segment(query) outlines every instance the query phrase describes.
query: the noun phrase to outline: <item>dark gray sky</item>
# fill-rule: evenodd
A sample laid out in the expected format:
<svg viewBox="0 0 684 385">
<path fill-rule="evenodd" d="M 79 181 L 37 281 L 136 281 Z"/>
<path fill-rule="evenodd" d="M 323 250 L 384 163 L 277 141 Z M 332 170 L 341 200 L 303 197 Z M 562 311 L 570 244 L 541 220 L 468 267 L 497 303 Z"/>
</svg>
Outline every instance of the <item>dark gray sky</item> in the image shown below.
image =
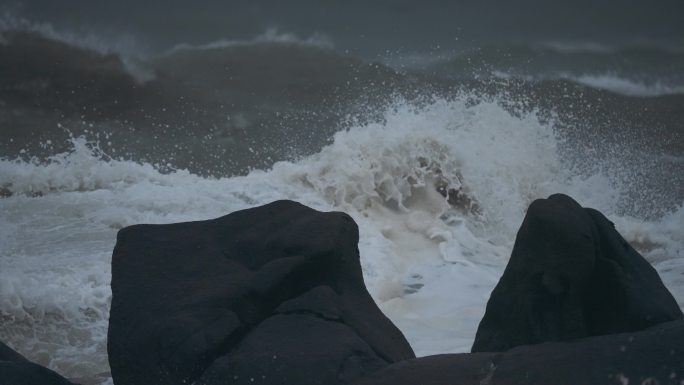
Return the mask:
<svg viewBox="0 0 684 385">
<path fill-rule="evenodd" d="M 429 50 L 437 46 L 448 48 L 513 41 L 564 41 L 609 43 L 658 42 L 670 45 L 684 46 L 684 0 L 577 0 L 573 1 L 513 0 L 480 1 L 472 0 L 449 1 L 435 0 L 410 1 L 406 0 L 307 0 L 285 1 L 266 0 L 234 1 L 204 0 L 197 1 L 181 0 L 0 0 L 1 7 L 15 15 L 39 22 L 47 22 L 59 29 L 78 33 L 85 32 L 111 37 L 123 34 L 134 37 L 144 45 L 156 49 L 169 47 L 181 42 L 197 44 L 222 39 L 250 38 L 274 27 L 283 32 L 292 32 L 304 37 L 318 32 L 330 36 L 337 47 L 368 56 L 388 50 L 408 52 Z"/>
</svg>

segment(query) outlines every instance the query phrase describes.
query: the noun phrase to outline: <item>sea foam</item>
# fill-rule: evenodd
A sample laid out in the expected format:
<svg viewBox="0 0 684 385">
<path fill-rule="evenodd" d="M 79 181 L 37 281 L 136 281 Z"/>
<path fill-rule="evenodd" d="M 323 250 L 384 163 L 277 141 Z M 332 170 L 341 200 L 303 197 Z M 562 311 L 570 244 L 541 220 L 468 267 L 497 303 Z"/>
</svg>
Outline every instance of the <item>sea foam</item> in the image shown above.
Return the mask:
<svg viewBox="0 0 684 385">
<path fill-rule="evenodd" d="M 182 170 L 162 173 L 149 164 L 110 158 L 85 138 L 72 139 L 72 150 L 43 163 L 0 160 L 0 185 L 9 197 L 0 199 L 0 312 L 4 326 L 0 338 L 27 356 L 72 378 L 95 382 L 107 379 L 106 334 L 110 297 L 110 256 L 118 229 L 137 223 L 164 223 L 208 219 L 278 199 L 293 199 L 320 210 L 347 211 L 359 225 L 361 262 L 367 287 L 380 308 L 399 326 L 419 355 L 468 351 L 488 297 L 505 266 L 517 231 L 530 201 L 557 192 L 567 193 L 584 205 L 601 209 L 656 267 L 680 304 L 684 306 L 682 207 L 652 221 L 623 215 L 616 209 L 624 191 L 636 185 L 618 185 L 604 174 L 579 174 L 559 150 L 562 140 L 553 129 L 552 122 L 542 123 L 535 114 L 512 114 L 494 100 L 474 102 L 466 97 L 437 99 L 422 108 L 400 101 L 388 108 L 381 123 L 359 124 L 336 134 L 332 143 L 311 156 L 294 161 L 276 163 L 270 170 L 256 170 L 245 176 L 226 178 L 201 177 Z M 448 201 L 456 192 L 460 199 Z"/>
</svg>

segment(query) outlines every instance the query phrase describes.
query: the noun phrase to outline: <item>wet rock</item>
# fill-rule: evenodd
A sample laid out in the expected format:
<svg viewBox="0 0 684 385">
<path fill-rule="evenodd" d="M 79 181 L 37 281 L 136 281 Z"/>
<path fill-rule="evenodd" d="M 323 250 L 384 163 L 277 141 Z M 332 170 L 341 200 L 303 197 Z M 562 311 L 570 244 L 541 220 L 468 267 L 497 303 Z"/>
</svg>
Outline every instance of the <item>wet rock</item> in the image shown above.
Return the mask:
<svg viewBox="0 0 684 385">
<path fill-rule="evenodd" d="M 502 353 L 472 353 L 429 356 L 405 361 L 391 365 L 354 383 L 354 385 L 416 385 L 473 384 L 502 385 L 576 385 L 641 384 L 680 385 L 684 379 L 684 320 L 679 320 L 658 325 L 643 331 L 584 338 L 568 342 L 554 342 L 518 347 Z"/>
<path fill-rule="evenodd" d="M 56 373 L 46 368 L 31 362 L 0 341 L 0 385 L 75 385 Z"/>
<path fill-rule="evenodd" d="M 479 326 L 472 352 L 505 351 L 517 346 L 642 330 L 654 325 L 682 318 L 682 312 L 652 266 L 621 237 L 612 223 L 596 210 L 582 207 L 570 197 L 558 194 L 532 202 L 520 228 L 509 263 L 501 279 L 492 293 L 484 316 Z"/>
<path fill-rule="evenodd" d="M 322 213 L 290 201 L 279 201 L 264 206 L 236 212 L 213 220 L 165 225 L 137 225 L 120 230 L 112 261 L 112 302 L 107 350 L 115 384 L 233 384 L 345 384 L 395 362 L 414 357 L 412 350 L 401 333 L 379 310 L 366 290 L 359 262 L 357 225 L 344 213 Z"/>
</svg>

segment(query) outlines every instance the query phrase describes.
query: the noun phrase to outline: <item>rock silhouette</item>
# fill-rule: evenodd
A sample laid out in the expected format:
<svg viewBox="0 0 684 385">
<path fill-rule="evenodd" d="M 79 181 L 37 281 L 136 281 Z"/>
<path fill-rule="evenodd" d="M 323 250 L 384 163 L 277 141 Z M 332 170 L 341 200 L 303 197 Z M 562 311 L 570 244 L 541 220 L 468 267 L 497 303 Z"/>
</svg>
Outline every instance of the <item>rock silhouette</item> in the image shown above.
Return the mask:
<svg viewBox="0 0 684 385">
<path fill-rule="evenodd" d="M 536 200 L 530 206 L 518 233 L 509 263 L 502 277 L 492 293 L 484 316 L 479 326 L 472 352 L 506 351 L 517 346 L 642 330 L 661 323 L 682 318 L 682 312 L 653 267 L 620 236 L 612 223 L 596 210 L 582 207 L 570 197 L 556 193 L 547 199 Z"/>
<path fill-rule="evenodd" d="M 279 201 L 260 207 L 239 211 L 213 220 L 163 225 L 137 225 L 120 230 L 112 261 L 112 302 L 108 341 L 109 360 L 115 384 L 287 384 L 423 385 L 466 384 L 514 385 L 646 383 L 679 384 L 684 380 L 684 324 L 681 311 L 653 268 L 617 232 L 612 223 L 596 210 L 583 208 L 568 196 L 558 194 L 532 202 L 518 234 L 511 259 L 489 302 L 472 350 L 476 353 L 450 354 L 416 358 L 401 332 L 380 312 L 366 290 L 359 263 L 357 226 L 347 214 L 319 212 L 292 201 Z"/>
<path fill-rule="evenodd" d="M 0 385 L 75 385 L 51 370 L 29 361 L 21 355 L 0 341 Z"/>
<path fill-rule="evenodd" d="M 584 338 L 571 341 L 546 343 L 522 346 L 501 353 L 471 353 L 436 355 L 403 361 L 389 366 L 353 384 L 356 385 L 445 385 L 450 384 L 525 385 L 572 385 L 645 384 L 680 385 L 684 379 L 684 320 L 679 320 L 658 325 L 642 331 Z"/>
<path fill-rule="evenodd" d="M 264 206 L 236 212 L 214 220 L 166 225 L 137 225 L 120 230 L 112 261 L 112 303 L 108 339 L 108 350 L 113 380 L 117 384 L 223 384 L 227 383 L 296 384 L 346 384 L 391 363 L 415 357 L 401 332 L 380 312 L 365 288 L 359 261 L 357 225 L 344 213 L 322 213 L 290 201 L 279 201 Z"/>
</svg>

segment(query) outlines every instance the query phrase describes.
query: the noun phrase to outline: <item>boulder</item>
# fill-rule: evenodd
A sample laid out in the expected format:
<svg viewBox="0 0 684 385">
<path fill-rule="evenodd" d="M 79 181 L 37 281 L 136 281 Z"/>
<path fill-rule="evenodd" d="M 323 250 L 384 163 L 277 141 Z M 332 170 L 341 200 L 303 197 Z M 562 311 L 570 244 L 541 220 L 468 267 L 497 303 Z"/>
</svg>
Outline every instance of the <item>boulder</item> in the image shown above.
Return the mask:
<svg viewBox="0 0 684 385">
<path fill-rule="evenodd" d="M 644 384 L 681 385 L 684 381 L 684 319 L 658 325 L 643 331 L 584 338 L 572 341 L 543 343 L 518 347 L 502 353 L 472 353 L 437 355 L 408 360 L 391 365 L 358 381 L 353 385 L 443 385 L 447 384 L 528 385 L 575 385 Z"/>
<path fill-rule="evenodd" d="M 31 362 L 0 341 L 0 385 L 75 385 L 70 382 L 53 371 L 39 365 Z"/>
<path fill-rule="evenodd" d="M 322 213 L 291 201 L 278 201 L 267 205 L 237 212 L 212 220 L 164 225 L 135 225 L 119 231 L 112 259 L 112 300 L 108 338 L 108 350 L 112 376 L 116 385 L 173 384 L 345 384 L 393 363 L 415 357 L 402 334 L 379 310 L 365 288 L 359 261 L 357 226 L 347 214 L 335 212 Z"/>
<path fill-rule="evenodd" d="M 472 347 L 473 352 L 502 352 L 517 346 L 642 330 L 654 325 L 682 318 L 682 311 L 651 265 L 622 238 L 608 219 L 596 210 L 582 207 L 570 197 L 556 193 L 547 199 L 536 200 L 530 206 L 517 235 L 511 257 L 502 277 L 492 293 Z"/>
</svg>

